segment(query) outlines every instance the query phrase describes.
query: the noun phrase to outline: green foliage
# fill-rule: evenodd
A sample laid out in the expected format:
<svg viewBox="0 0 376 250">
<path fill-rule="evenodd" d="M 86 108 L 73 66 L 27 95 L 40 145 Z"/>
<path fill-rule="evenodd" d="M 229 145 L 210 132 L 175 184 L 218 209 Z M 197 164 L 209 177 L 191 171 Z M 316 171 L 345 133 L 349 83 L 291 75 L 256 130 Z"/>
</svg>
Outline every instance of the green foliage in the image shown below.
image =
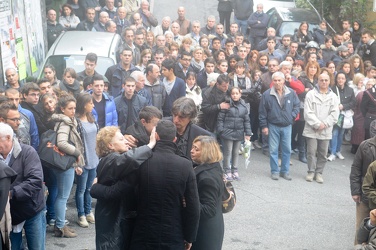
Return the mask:
<svg viewBox="0 0 376 250">
<path fill-rule="evenodd" d="M 368 0 L 315 0 L 311 0 L 312 5 L 315 7 L 320 14 L 322 16 L 337 30 L 341 30 L 341 21 L 347 18 L 351 22 L 356 20 L 361 22 L 363 25 L 363 27 L 369 27 L 376 24 L 376 21 L 366 22 L 367 16 L 368 11 L 372 10 L 372 2 Z M 312 8 L 306 0 L 297 0 L 296 3 L 298 7 L 307 8 Z"/>
</svg>

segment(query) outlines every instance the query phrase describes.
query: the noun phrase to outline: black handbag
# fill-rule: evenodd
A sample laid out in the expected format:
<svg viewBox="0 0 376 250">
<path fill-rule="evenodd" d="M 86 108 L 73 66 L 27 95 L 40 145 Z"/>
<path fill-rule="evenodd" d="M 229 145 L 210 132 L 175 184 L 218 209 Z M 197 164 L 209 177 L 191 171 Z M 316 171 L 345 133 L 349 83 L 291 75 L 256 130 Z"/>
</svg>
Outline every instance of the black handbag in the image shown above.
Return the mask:
<svg viewBox="0 0 376 250">
<path fill-rule="evenodd" d="M 77 160 L 75 156 L 67 154 L 59 150 L 56 144 L 57 140 L 57 132 L 50 129 L 42 134 L 39 147 L 38 153 L 43 166 L 49 168 L 56 169 L 64 171 L 68 169 L 73 167 L 73 165 Z M 61 122 L 57 129 L 59 129 Z M 68 142 L 72 144 L 74 143 Z"/>
</svg>

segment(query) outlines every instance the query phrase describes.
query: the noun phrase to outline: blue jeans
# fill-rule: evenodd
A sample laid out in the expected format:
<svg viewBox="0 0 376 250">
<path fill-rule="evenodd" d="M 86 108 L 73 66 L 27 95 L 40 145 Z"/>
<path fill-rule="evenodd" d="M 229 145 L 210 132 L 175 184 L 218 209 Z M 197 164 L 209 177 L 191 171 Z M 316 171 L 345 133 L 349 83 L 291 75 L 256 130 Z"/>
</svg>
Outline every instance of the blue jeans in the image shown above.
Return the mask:
<svg viewBox="0 0 376 250">
<path fill-rule="evenodd" d="M 48 167 L 43 167 L 43 168 L 45 183 L 48 189 L 48 195 L 47 199 L 46 204 L 47 213 L 46 214 L 47 222 L 52 219 L 56 219 L 55 211 L 54 207 L 57 195 L 57 182 L 56 177 L 52 169 L 46 168 Z"/>
<path fill-rule="evenodd" d="M 269 132 L 268 137 L 270 157 L 270 165 L 272 174 L 279 173 L 285 174 L 289 173 L 290 162 L 291 150 L 291 133 L 292 127 L 291 125 L 284 127 L 280 127 L 269 123 L 268 128 Z M 279 172 L 278 161 L 278 156 L 279 146 L 281 146 L 281 169 Z"/>
<path fill-rule="evenodd" d="M 24 227 L 27 244 L 29 250 L 45 250 L 46 228 L 46 221 L 45 212 L 46 211 L 42 210 L 33 217 L 25 221 Z M 11 248 L 13 250 L 17 250 L 24 249 L 22 242 L 22 231 L 19 233 L 10 232 Z"/>
<path fill-rule="evenodd" d="M 330 142 L 330 146 L 331 154 L 335 155 L 337 153 L 341 151 L 341 147 L 343 139 L 343 134 L 344 136 L 345 129 L 341 128 L 337 127 L 339 126 L 334 126 L 333 128 L 332 135 L 332 139 Z"/>
<path fill-rule="evenodd" d="M 235 14 L 234 16 L 234 21 L 238 24 L 239 30 L 239 32 L 240 30 L 245 37 L 246 35 L 246 34 L 248 27 L 247 20 L 240 20 L 235 17 Z M 253 45 L 252 43 L 251 45 Z"/>
<path fill-rule="evenodd" d="M 237 141 L 224 139 L 222 137 L 223 157 L 224 157 L 223 164 L 223 168 L 225 173 L 229 173 L 233 172 L 233 173 L 237 172 L 237 168 L 239 156 L 239 151 L 241 143 L 241 141 Z M 231 168 L 231 163 L 229 162 L 232 162 L 232 166 Z"/>
<path fill-rule="evenodd" d="M 56 226 L 60 229 L 64 227 L 65 223 L 66 206 L 73 184 L 75 171 L 74 168 L 71 168 L 65 171 L 57 170 L 53 170 L 57 180 L 57 184 L 58 192 L 57 197 L 55 202 L 56 224 Z"/>
<path fill-rule="evenodd" d="M 75 198 L 76 200 L 76 204 L 78 215 L 78 217 L 90 214 L 91 210 L 92 197 L 91 197 L 90 193 L 90 189 L 96 176 L 96 168 L 92 169 L 84 169 L 82 175 L 76 175 L 76 179 L 77 183 Z"/>
</svg>

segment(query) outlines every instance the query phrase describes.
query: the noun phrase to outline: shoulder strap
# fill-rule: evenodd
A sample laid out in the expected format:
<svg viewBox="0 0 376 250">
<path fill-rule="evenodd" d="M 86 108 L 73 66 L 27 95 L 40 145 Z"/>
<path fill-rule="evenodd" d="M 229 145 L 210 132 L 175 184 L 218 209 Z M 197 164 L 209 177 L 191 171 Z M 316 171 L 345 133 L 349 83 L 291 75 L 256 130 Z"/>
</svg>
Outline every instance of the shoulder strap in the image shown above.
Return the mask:
<svg viewBox="0 0 376 250">
<path fill-rule="evenodd" d="M 367 89 L 365 92 L 370 98 L 372 102 L 376 105 L 376 100 L 375 99 Z"/>
</svg>

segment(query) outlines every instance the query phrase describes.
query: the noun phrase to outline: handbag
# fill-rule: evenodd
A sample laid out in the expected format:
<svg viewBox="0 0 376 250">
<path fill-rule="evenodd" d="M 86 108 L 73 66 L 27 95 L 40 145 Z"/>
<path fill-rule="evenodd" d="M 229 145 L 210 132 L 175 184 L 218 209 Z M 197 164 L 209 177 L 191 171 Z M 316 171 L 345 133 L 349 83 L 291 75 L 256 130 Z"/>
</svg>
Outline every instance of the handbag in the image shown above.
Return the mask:
<svg viewBox="0 0 376 250">
<path fill-rule="evenodd" d="M 65 171 L 73 167 L 73 165 L 77 160 L 75 156 L 66 154 L 66 153 L 61 151 L 56 145 L 57 141 L 57 131 L 49 129 L 48 131 L 44 132 L 41 136 L 38 152 L 42 165 L 48 168 L 56 169 L 60 170 Z M 58 126 L 57 130 L 59 129 L 61 122 Z M 67 140 L 72 144 L 74 144 L 69 141 L 71 140 Z"/>
<path fill-rule="evenodd" d="M 343 111 L 340 113 L 343 113 L 344 117 L 343 121 L 343 125 L 342 128 L 346 129 L 350 129 L 352 128 L 354 124 L 353 119 L 354 112 L 350 109 L 350 110 Z"/>
<path fill-rule="evenodd" d="M 222 197 L 222 213 L 228 213 L 232 211 L 236 204 L 236 196 L 235 192 L 234 187 L 231 182 L 227 181 L 225 176 L 223 176 L 224 191 Z"/>
</svg>

